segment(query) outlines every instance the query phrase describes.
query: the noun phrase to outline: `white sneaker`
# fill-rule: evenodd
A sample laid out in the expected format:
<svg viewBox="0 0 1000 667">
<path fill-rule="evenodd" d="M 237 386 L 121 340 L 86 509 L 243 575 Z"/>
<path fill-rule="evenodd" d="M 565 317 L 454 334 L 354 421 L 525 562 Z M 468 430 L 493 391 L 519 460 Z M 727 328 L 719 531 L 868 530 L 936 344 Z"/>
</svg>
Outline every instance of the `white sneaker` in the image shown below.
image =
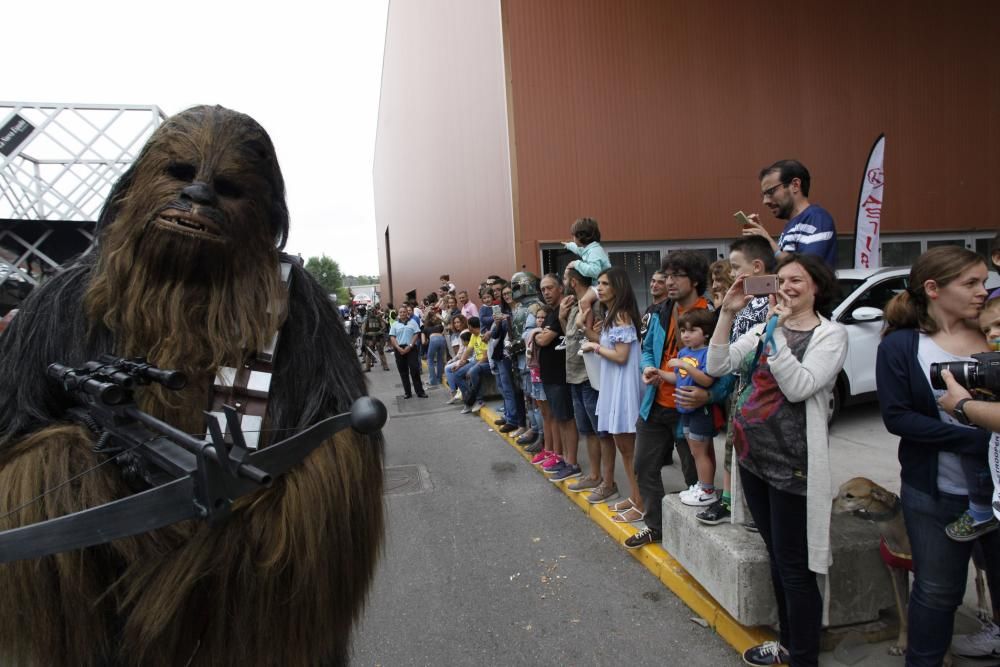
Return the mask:
<svg viewBox="0 0 1000 667">
<path fill-rule="evenodd" d="M 461 397 L 460 390 L 457 390 L 454 394 L 445 404 L 449 405 L 457 403 L 461 401 Z"/>
<path fill-rule="evenodd" d="M 698 488 L 690 494 L 681 498 L 682 504 L 689 506 L 701 507 L 710 505 L 718 500 L 718 495 L 716 491 L 706 492 L 702 488 Z"/>
<path fill-rule="evenodd" d="M 480 400 L 475 403 L 471 410 L 472 413 L 479 414 L 480 410 L 485 406 L 485 402 Z"/>
<path fill-rule="evenodd" d="M 699 487 L 697 483 L 692 485 L 687 489 L 680 492 L 679 497 L 683 504 L 685 498 L 689 498 L 693 494 L 698 491 L 700 487 Z"/>
<path fill-rule="evenodd" d="M 955 635 L 952 644 L 952 652 L 959 656 L 975 658 L 982 657 L 1000 657 L 1000 628 L 995 624 L 991 622 L 983 625 L 979 632 L 967 635 Z"/>
</svg>

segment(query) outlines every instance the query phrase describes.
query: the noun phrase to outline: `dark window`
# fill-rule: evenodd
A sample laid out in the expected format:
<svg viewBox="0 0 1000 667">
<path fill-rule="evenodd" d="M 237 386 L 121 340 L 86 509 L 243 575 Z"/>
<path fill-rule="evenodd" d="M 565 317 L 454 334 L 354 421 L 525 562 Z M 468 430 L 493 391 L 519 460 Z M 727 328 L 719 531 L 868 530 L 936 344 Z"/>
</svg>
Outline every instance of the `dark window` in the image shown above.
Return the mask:
<svg viewBox="0 0 1000 667">
<path fill-rule="evenodd" d="M 886 305 L 892 298 L 906 289 L 908 281 L 908 276 L 900 276 L 884 280 L 866 290 L 848 306 L 851 311 L 861 307 L 870 307 L 884 310 Z M 845 316 L 844 321 L 851 321 L 849 311 Z"/>
<path fill-rule="evenodd" d="M 660 263 L 660 251 L 651 251 L 610 252 L 609 256 L 612 266 L 625 269 L 628 274 L 631 286 L 635 295 L 639 313 L 643 312 L 651 302 L 649 291 L 649 284 L 653 273 L 659 269 Z"/>
<path fill-rule="evenodd" d="M 881 244 L 882 250 L 882 266 L 887 267 L 893 267 L 910 266 L 921 253 L 921 245 L 920 241 L 889 241 L 883 240 Z"/>
<path fill-rule="evenodd" d="M 941 246 L 956 246 L 964 248 L 966 242 L 962 239 L 937 239 L 935 240 L 928 240 L 927 245 L 928 249 Z"/>
<path fill-rule="evenodd" d="M 860 268 L 864 267 L 854 267 L 855 241 L 854 236 L 846 236 L 838 235 L 837 240 L 837 269 Z"/>
</svg>

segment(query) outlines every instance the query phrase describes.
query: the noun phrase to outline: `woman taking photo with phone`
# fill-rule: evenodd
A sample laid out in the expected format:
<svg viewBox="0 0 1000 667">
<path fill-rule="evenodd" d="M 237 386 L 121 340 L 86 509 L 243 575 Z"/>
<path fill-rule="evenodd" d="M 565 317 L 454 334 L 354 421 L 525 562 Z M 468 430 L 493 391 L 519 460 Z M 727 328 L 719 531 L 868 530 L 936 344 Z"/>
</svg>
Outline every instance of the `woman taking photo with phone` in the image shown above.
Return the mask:
<svg viewBox="0 0 1000 667">
<path fill-rule="evenodd" d="M 972 360 L 970 355 L 990 350 L 975 320 L 986 299 L 987 266 L 982 258 L 972 251 L 951 245 L 929 249 L 913 263 L 907 289 L 893 298 L 885 308 L 886 329 L 877 355 L 876 378 L 883 421 L 888 431 L 900 437 L 898 456 L 901 466 L 901 506 L 912 549 L 914 580 L 908 606 L 908 639 L 906 666 L 918 667 L 942 664 L 952 639 L 954 613 L 964 597 L 971 551 L 977 541 L 983 548 L 991 590 L 1000 577 L 1000 532 L 990 532 L 970 541 L 956 541 L 947 536 L 945 527 L 968 509 L 968 484 L 961 465 L 961 455 L 971 455 L 986 461 L 991 433 L 962 423 L 941 410 L 935 400 L 946 392 L 932 389 L 929 366 L 936 363 Z"/>
<path fill-rule="evenodd" d="M 733 415 L 734 443 L 739 459 L 739 478 L 746 503 L 767 548 L 780 625 L 780 642 L 765 642 L 744 651 L 744 662 L 753 665 L 789 664 L 810 667 L 818 664 L 820 633 L 828 591 L 826 576 L 832 561 L 829 532 L 832 494 L 828 452 L 828 421 L 832 391 L 847 354 L 847 335 L 843 327 L 827 319 L 838 292 L 836 278 L 818 256 L 788 254 L 777 264 L 777 294 L 770 297 L 771 309 L 768 319 L 730 344 L 728 337 L 734 318 L 752 298 L 744 289 L 744 277 L 738 277 L 725 296 L 707 356 L 707 373 L 716 378 L 738 371 L 747 380 L 737 396 Z"/>
<path fill-rule="evenodd" d="M 630 483 L 629 499 L 611 508 L 621 511 L 611 519 L 619 523 L 635 523 L 641 521 L 645 515 L 634 469 L 635 431 L 643 389 L 640 368 L 641 353 L 639 348 L 637 324 L 641 321 L 627 272 L 620 268 L 611 268 L 601 273 L 597 280 L 597 294 L 604 311 L 599 337 L 594 327 L 584 330 L 588 340 L 581 345 L 581 352 L 597 354 L 600 358 L 600 388 L 596 411 L 598 419 L 598 430 L 610 433 L 622 458 L 622 462 Z M 582 328 L 587 313 L 581 312 L 576 323 Z M 613 489 L 614 479 L 601 482 Z"/>
</svg>

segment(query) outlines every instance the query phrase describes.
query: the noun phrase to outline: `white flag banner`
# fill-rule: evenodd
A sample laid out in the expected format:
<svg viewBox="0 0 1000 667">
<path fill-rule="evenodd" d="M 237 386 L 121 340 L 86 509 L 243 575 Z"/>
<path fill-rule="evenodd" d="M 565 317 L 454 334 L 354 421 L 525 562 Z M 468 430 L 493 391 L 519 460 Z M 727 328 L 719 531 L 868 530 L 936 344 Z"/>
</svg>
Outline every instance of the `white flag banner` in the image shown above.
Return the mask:
<svg viewBox="0 0 1000 667">
<path fill-rule="evenodd" d="M 885 136 L 881 133 L 872 148 L 867 163 L 861 185 L 857 209 L 854 263 L 854 268 L 880 268 L 881 263 L 880 250 L 880 233 L 884 179 L 883 163 Z"/>
</svg>

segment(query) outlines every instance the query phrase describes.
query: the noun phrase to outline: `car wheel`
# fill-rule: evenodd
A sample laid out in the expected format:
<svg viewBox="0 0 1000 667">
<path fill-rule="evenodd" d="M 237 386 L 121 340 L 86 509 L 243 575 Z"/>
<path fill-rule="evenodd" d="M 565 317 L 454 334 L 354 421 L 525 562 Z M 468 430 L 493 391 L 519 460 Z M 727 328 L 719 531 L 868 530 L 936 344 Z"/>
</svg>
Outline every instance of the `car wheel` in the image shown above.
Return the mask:
<svg viewBox="0 0 1000 667">
<path fill-rule="evenodd" d="M 832 423 L 839 415 L 846 399 L 846 383 L 841 376 L 836 383 L 832 392 L 831 399 L 831 404 L 830 415 L 828 420 L 828 424 Z"/>
</svg>

